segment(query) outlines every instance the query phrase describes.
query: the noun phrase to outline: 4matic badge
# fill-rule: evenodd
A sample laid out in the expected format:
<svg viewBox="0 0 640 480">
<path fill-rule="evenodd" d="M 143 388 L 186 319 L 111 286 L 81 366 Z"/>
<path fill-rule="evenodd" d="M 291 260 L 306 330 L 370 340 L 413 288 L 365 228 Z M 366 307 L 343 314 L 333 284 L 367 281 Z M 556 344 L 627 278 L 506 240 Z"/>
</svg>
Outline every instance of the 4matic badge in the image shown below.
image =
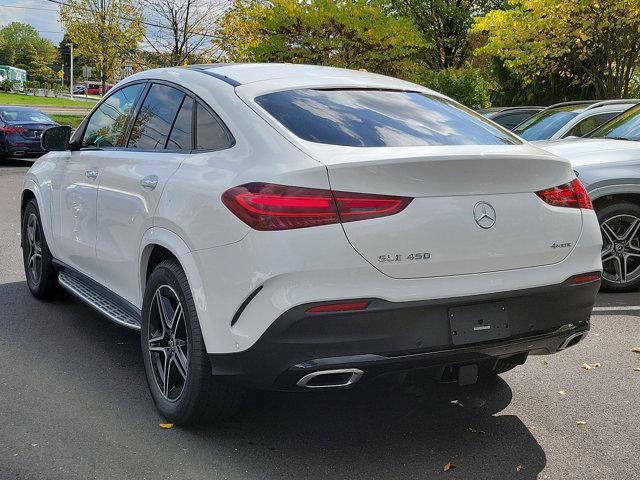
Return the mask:
<svg viewBox="0 0 640 480">
<path fill-rule="evenodd" d="M 559 243 L 554 242 L 551 246 L 550 244 L 550 248 L 554 249 L 561 248 L 566 248 L 571 247 L 571 242 Z"/>
</svg>

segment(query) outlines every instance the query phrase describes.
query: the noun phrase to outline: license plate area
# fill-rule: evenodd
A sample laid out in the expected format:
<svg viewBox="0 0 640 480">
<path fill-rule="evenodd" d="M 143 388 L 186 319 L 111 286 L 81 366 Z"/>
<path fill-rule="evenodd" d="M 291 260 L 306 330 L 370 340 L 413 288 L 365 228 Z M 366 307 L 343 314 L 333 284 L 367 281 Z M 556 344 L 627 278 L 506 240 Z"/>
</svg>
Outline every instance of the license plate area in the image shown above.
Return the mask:
<svg viewBox="0 0 640 480">
<path fill-rule="evenodd" d="M 510 335 L 510 328 L 506 306 L 500 303 L 489 303 L 485 304 L 481 304 L 450 308 L 448 312 L 449 317 L 452 341 L 454 345 L 461 345 L 489 341 L 509 337 Z"/>
</svg>

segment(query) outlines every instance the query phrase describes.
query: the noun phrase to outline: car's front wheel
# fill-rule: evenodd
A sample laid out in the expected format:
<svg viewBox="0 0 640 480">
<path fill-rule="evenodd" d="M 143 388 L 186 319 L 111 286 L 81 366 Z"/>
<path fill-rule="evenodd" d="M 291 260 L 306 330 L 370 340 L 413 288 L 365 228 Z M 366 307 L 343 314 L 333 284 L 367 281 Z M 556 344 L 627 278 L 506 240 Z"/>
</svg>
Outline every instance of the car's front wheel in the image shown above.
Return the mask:
<svg viewBox="0 0 640 480">
<path fill-rule="evenodd" d="M 211 367 L 202 336 L 193 299 L 185 273 L 176 260 L 170 259 L 162 262 L 155 268 L 148 279 L 143 302 L 141 341 L 146 375 L 151 394 L 159 411 L 168 421 L 180 425 L 184 425 L 216 420 L 230 416 L 239 408 L 243 399 L 243 390 L 239 387 L 216 380 L 211 374 Z"/>
<path fill-rule="evenodd" d="M 603 239 L 602 256 L 603 271 L 601 287 L 603 291 L 614 292 L 626 292 L 640 289 L 640 206 L 626 202 L 612 204 L 607 205 L 597 211 L 598 218 Z"/>
</svg>

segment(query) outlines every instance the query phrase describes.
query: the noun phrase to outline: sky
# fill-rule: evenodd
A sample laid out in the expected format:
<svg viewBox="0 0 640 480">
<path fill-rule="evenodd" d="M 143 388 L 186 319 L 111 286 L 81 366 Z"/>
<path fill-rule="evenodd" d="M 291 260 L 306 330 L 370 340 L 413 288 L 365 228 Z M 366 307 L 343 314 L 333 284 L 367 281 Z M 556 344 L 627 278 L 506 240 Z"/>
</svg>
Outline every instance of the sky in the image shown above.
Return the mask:
<svg viewBox="0 0 640 480">
<path fill-rule="evenodd" d="M 15 21 L 30 24 L 37 30 L 42 37 L 50 39 L 57 45 L 63 39 L 62 27 L 59 21 L 59 5 L 45 0 L 0 0 L 0 27 L 7 25 Z"/>
</svg>

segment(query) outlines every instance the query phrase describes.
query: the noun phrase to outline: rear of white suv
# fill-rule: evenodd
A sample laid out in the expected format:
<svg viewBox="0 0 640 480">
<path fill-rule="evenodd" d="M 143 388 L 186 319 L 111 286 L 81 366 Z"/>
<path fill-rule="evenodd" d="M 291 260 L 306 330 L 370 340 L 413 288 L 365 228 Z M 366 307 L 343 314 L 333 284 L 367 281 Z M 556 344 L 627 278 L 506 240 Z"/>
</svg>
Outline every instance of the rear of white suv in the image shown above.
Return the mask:
<svg viewBox="0 0 640 480">
<path fill-rule="evenodd" d="M 69 240 L 97 237 L 96 259 L 86 261 L 48 241 L 54 270 L 60 273 L 60 284 L 85 300 L 87 288 L 105 302 L 127 307 L 133 325 L 138 322 L 150 391 L 162 414 L 177 423 L 190 423 L 204 414 L 228 411 L 239 399 L 240 387 L 300 390 L 347 387 L 391 372 L 425 370 L 469 384 L 482 375 L 500 373 L 524 362 L 529 354 L 551 354 L 577 343 L 588 331 L 590 314 L 599 285 L 601 237 L 591 202 L 567 162 L 530 146 L 480 116 L 423 87 L 382 76 L 329 68 L 286 65 L 231 65 L 214 68 L 206 66 L 145 72 L 132 77 L 118 87 L 148 83 L 132 102 L 124 133 L 110 147 L 88 150 L 100 183 L 100 161 L 116 173 L 97 185 L 97 233 L 85 232 L 87 215 Z M 160 142 L 162 158 L 131 144 L 160 131 L 157 121 L 152 132 L 142 129 L 155 112 L 147 103 L 156 82 L 182 89 L 202 113 L 205 108 L 218 119 L 222 147 L 202 150 L 198 139 L 189 151 L 170 152 L 170 141 Z M 45 158 L 30 171 L 25 190 L 46 203 L 37 186 L 45 185 L 48 168 L 65 169 Z M 197 112 L 190 117 L 174 113 L 167 136 L 179 125 L 197 138 L 213 124 L 197 120 Z M 23 201 L 25 267 L 30 269 L 31 245 L 29 203 Z M 83 153 L 82 125 L 70 144 L 72 160 Z M 44 238 L 62 205 L 53 203 L 51 220 L 42 221 Z M 153 211 L 148 211 L 149 181 L 154 182 Z M 196 119 L 191 130 L 184 127 L 185 118 Z"/>
</svg>

